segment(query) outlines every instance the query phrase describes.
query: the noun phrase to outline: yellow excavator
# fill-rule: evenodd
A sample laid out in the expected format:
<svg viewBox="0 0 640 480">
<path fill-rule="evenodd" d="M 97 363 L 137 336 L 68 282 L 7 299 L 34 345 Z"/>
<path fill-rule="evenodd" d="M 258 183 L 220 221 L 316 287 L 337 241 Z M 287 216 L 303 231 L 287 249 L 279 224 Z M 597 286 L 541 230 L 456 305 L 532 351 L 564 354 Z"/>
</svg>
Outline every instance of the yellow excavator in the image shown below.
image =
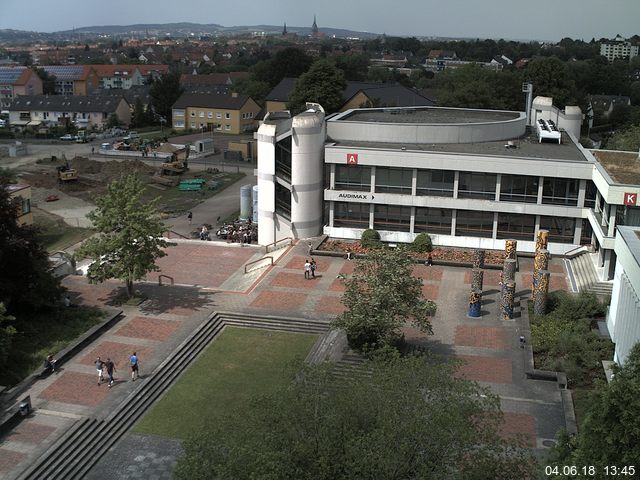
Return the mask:
<svg viewBox="0 0 640 480">
<path fill-rule="evenodd" d="M 61 183 L 65 183 L 70 181 L 74 181 L 78 180 L 78 174 L 76 169 L 72 169 L 68 161 L 65 161 L 65 164 L 60 166 L 56 167 L 58 176 L 58 181 Z"/>
</svg>

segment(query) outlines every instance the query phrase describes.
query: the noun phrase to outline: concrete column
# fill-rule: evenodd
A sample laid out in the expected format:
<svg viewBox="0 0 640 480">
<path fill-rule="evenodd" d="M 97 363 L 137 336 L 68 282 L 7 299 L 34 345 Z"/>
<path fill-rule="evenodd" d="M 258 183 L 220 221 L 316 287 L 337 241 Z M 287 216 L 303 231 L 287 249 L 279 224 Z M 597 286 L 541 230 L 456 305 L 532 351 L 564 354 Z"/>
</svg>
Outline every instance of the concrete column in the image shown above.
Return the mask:
<svg viewBox="0 0 640 480">
<path fill-rule="evenodd" d="M 580 218 L 576 218 L 575 226 L 573 243 L 577 245 L 581 244 L 580 243 L 581 236 L 582 232 L 582 219 Z"/>
<path fill-rule="evenodd" d="M 412 196 L 414 196 L 415 197 L 417 193 L 417 169 L 413 169 L 412 172 Z"/>
<path fill-rule="evenodd" d="M 505 241 L 505 259 L 511 259 L 515 260 L 517 255 L 517 240 L 511 239 L 509 239 Z"/>
<path fill-rule="evenodd" d="M 612 250 L 606 249 L 602 249 L 604 253 L 603 265 L 604 269 L 604 275 L 608 280 L 610 269 L 611 271 Z"/>
<path fill-rule="evenodd" d="M 374 212 L 375 214 L 374 204 L 370 204 L 369 221 L 369 227 L 367 228 L 373 229 L 374 227 Z"/>
<path fill-rule="evenodd" d="M 613 204 L 610 207 L 609 220 L 608 231 L 607 236 L 612 237 L 615 235 L 615 224 L 617 209 L 617 205 Z"/>
<path fill-rule="evenodd" d="M 335 203 L 334 201 L 330 201 L 329 204 L 329 226 L 332 227 L 334 226 L 334 219 L 335 207 Z"/>
<path fill-rule="evenodd" d="M 477 268 L 480 269 L 484 268 L 486 251 L 483 249 L 477 249 L 474 251 L 474 255 L 473 268 Z"/>
<path fill-rule="evenodd" d="M 414 232 L 415 228 L 415 217 L 416 207 L 411 207 L 410 226 L 410 233 L 416 233 Z M 414 185 L 414 190 L 415 188 L 415 183 Z"/>
<path fill-rule="evenodd" d="M 586 193 L 586 187 L 587 181 L 585 180 L 580 180 L 579 183 L 578 202 L 577 206 L 582 208 L 584 205 Z"/>
<path fill-rule="evenodd" d="M 498 220 L 498 214 L 496 211 L 494 214 L 492 230 L 492 239 L 496 239 L 497 238 Z"/>
<path fill-rule="evenodd" d="M 328 188 L 333 189 L 335 189 L 335 176 L 336 164 L 330 164 L 330 173 L 329 184 Z"/>
<path fill-rule="evenodd" d="M 501 316 L 502 320 L 513 320 L 514 309 L 515 283 L 512 282 L 510 283 L 503 284 L 502 293 L 501 312 Z"/>
<path fill-rule="evenodd" d="M 472 284 L 471 282 L 472 291 L 477 290 L 482 291 L 483 289 L 483 276 L 484 272 L 482 269 L 478 268 L 474 268 L 472 271 Z"/>
<path fill-rule="evenodd" d="M 452 213 L 451 231 L 450 234 L 451 236 L 455 236 L 456 227 L 457 217 L 457 210 L 453 210 Z"/>
<path fill-rule="evenodd" d="M 501 174 L 497 174 L 496 177 L 496 190 L 495 199 L 496 201 L 500 201 L 501 183 Z"/>
<path fill-rule="evenodd" d="M 535 315 L 545 315 L 547 302 L 550 276 L 550 272 L 545 270 L 540 270 L 536 278 L 536 282 L 534 286 L 535 290 L 535 293 L 533 301 L 533 310 Z"/>
<path fill-rule="evenodd" d="M 544 181 L 544 177 L 542 176 L 539 177 L 538 195 L 537 200 L 537 204 L 542 204 L 543 192 Z"/>
<path fill-rule="evenodd" d="M 456 199 L 458 198 L 459 177 L 459 171 L 455 171 L 454 175 L 453 194 L 453 198 Z"/>
<path fill-rule="evenodd" d="M 506 258 L 504 262 L 503 269 L 503 284 L 511 283 L 515 283 L 515 278 L 516 266 L 517 262 L 516 259 L 510 259 Z"/>
<path fill-rule="evenodd" d="M 371 168 L 371 178 L 370 193 L 374 193 L 375 191 L 375 187 L 376 171 L 376 167 L 374 166 L 372 167 Z"/>
</svg>

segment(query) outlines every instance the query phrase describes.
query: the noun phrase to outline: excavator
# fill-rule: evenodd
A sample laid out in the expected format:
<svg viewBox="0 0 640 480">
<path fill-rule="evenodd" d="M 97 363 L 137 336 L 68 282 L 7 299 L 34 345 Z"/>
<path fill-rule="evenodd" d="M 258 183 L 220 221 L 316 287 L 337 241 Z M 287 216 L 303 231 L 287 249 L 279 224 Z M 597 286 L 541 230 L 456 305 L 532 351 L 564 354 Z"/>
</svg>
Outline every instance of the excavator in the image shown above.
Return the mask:
<svg viewBox="0 0 640 480">
<path fill-rule="evenodd" d="M 60 183 L 64 183 L 78 180 L 78 174 L 76 169 L 72 168 L 67 160 L 65 160 L 65 164 L 60 166 L 56 167 L 58 176 L 58 180 Z"/>
<path fill-rule="evenodd" d="M 190 149 L 188 144 L 181 148 L 168 143 L 165 143 L 156 149 L 156 152 L 168 153 L 172 156 L 162 163 L 161 167 L 151 179 L 156 183 L 168 186 L 174 186 L 178 184 L 178 180 L 176 177 L 188 170 L 188 160 Z"/>
</svg>

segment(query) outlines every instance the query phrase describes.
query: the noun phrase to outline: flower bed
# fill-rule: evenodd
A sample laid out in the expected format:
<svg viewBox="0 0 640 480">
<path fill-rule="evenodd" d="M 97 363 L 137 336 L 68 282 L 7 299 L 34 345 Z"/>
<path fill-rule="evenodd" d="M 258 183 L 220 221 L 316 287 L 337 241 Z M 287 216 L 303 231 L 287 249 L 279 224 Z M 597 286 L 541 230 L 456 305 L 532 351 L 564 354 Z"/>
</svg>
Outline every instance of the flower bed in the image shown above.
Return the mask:
<svg viewBox="0 0 640 480">
<path fill-rule="evenodd" d="M 448 247 L 435 247 L 431 253 L 433 261 L 464 263 L 473 263 L 475 249 Z M 366 254 L 368 250 L 361 245 L 359 241 L 352 242 L 340 240 L 331 240 L 327 239 L 318 246 L 317 250 L 335 252 L 345 252 L 350 251 L 354 254 Z M 502 265 L 504 260 L 504 251 L 485 250 L 485 264 L 494 265 Z M 415 258 L 422 260 L 426 260 L 429 254 L 427 253 L 415 253 Z"/>
</svg>

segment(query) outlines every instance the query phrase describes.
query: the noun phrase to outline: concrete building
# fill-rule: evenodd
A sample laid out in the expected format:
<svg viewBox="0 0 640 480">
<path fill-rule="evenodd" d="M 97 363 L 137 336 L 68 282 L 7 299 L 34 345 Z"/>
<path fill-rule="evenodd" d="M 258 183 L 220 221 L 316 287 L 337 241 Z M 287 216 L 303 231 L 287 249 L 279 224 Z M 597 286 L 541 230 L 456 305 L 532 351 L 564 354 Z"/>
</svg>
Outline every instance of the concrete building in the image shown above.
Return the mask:
<svg viewBox="0 0 640 480">
<path fill-rule="evenodd" d="M 611 62 L 617 58 L 624 58 L 631 59 L 639 54 L 639 48 L 637 45 L 633 45 L 625 39 L 619 35 L 613 40 L 600 45 L 600 55 L 606 57 L 609 62 Z"/>
<path fill-rule="evenodd" d="M 175 130 L 192 129 L 202 129 L 231 134 L 237 134 L 253 130 L 256 125 L 256 118 L 261 109 L 259 105 L 249 96 L 232 93 L 231 95 L 183 93 L 172 107 L 172 125 Z"/>
<path fill-rule="evenodd" d="M 623 365 L 631 349 L 640 339 L 640 228 L 635 227 L 620 226 L 618 230 L 618 234 L 615 240 L 615 252 L 617 257 L 611 301 L 607 322 L 607 326 L 615 345 L 614 361 Z"/>
<path fill-rule="evenodd" d="M 635 153 L 627 153 L 635 159 L 620 159 L 618 154 L 588 151 L 578 143 L 582 115 L 578 106 L 559 111 L 548 97 L 535 98 L 529 118 L 522 112 L 427 107 L 354 109 L 325 118 L 321 107 L 312 105 L 308 111 L 293 118 L 282 112 L 268 115 L 258 132 L 259 243 L 264 244 L 286 237 L 302 238 L 323 233 L 337 238 L 358 239 L 366 228 L 375 228 L 386 242 L 410 242 L 421 232 L 429 233 L 437 245 L 493 249 L 504 249 L 505 239 L 518 238 L 520 251 L 534 253 L 536 231 L 546 228 L 550 233 L 550 253 L 563 254 L 584 244 L 598 251 L 601 280 L 612 278 L 615 262 L 614 248 L 616 225 L 640 225 L 637 197 L 640 192 L 640 174 Z"/>
<path fill-rule="evenodd" d="M 27 184 L 8 184 L 5 188 L 9 194 L 11 200 L 17 203 L 17 223 L 21 225 L 33 225 L 33 214 L 31 208 L 31 186 Z"/>
</svg>

